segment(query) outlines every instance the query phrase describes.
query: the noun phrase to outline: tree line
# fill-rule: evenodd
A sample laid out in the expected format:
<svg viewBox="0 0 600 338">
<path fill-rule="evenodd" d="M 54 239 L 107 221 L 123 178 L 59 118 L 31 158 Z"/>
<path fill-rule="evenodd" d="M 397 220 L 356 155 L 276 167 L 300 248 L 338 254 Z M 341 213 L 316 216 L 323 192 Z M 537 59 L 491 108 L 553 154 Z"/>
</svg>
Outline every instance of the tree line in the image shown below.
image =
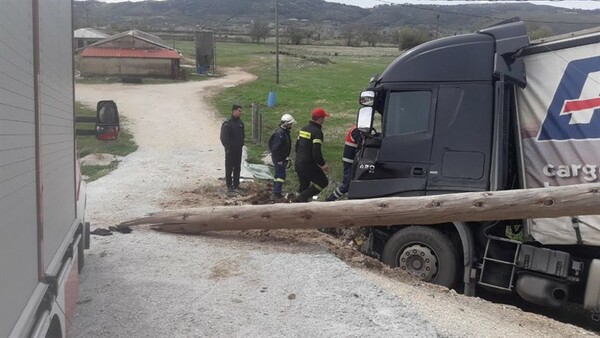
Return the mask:
<svg viewBox="0 0 600 338">
<path fill-rule="evenodd" d="M 401 50 L 409 49 L 435 38 L 457 34 L 449 32 L 439 32 L 437 28 L 420 25 L 416 26 L 405 26 L 393 28 L 379 29 L 372 25 L 360 24 L 348 24 L 340 27 L 328 38 L 340 41 L 343 46 L 354 47 L 364 46 L 375 47 L 381 44 L 393 44 Z M 285 43 L 294 45 L 309 44 L 314 41 L 321 41 L 324 37 L 322 24 L 305 25 L 298 22 L 288 22 L 280 27 L 280 36 Z M 275 27 L 264 21 L 256 20 L 250 25 L 249 35 L 252 42 L 257 43 L 266 42 L 267 38 L 275 35 Z M 548 37 L 554 34 L 550 27 L 537 24 L 529 24 L 527 29 L 531 40 Z"/>
</svg>

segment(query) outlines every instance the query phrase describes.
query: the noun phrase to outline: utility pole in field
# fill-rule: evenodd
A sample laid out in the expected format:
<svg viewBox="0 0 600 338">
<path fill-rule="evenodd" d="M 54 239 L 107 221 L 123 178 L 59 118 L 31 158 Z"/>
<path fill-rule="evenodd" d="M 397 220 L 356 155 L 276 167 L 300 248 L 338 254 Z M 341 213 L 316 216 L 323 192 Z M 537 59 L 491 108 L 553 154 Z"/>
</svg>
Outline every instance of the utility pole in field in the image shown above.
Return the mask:
<svg viewBox="0 0 600 338">
<path fill-rule="evenodd" d="M 275 1 L 275 5 L 276 25 L 276 84 L 279 84 L 279 28 L 278 7 L 278 0 L 273 0 Z"/>
</svg>

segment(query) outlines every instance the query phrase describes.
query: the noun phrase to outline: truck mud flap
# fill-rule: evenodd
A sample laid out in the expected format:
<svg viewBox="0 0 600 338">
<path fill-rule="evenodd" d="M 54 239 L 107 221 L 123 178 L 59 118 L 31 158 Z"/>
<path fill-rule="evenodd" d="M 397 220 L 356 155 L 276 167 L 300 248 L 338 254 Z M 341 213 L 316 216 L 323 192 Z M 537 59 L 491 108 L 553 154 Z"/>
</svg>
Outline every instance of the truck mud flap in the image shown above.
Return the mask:
<svg viewBox="0 0 600 338">
<path fill-rule="evenodd" d="M 586 287 L 584 299 L 584 309 L 593 311 L 594 313 L 592 317 L 594 320 L 599 321 L 600 319 L 600 259 L 594 259 L 591 263 L 589 269 L 589 273 L 587 282 Z"/>
</svg>

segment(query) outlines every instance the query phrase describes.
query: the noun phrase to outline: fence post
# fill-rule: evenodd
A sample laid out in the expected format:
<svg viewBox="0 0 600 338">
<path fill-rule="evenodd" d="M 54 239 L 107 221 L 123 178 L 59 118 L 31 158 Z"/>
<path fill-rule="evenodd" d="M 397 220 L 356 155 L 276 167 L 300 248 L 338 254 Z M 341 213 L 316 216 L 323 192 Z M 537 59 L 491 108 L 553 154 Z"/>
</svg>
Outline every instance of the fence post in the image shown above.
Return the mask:
<svg viewBox="0 0 600 338">
<path fill-rule="evenodd" d="M 262 135 L 263 118 L 262 113 L 261 115 L 259 111 L 258 114 L 258 121 L 259 119 L 258 128 L 258 136 L 259 144 L 261 145 L 263 144 Z M 258 112 L 258 109 L 257 110 Z"/>
<path fill-rule="evenodd" d="M 256 103 L 252 103 L 252 108 L 251 112 L 252 120 L 252 139 L 253 143 L 258 143 L 260 142 L 259 135 L 259 125 L 260 123 L 259 118 L 258 107 Z"/>
</svg>

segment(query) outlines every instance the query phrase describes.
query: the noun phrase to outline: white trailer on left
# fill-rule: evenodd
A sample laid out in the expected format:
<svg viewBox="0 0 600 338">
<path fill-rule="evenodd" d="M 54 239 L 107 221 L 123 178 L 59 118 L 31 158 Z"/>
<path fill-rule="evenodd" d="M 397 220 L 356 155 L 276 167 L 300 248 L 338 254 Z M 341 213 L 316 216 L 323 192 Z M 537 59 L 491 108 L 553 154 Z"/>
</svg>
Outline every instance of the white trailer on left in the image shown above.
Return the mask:
<svg viewBox="0 0 600 338">
<path fill-rule="evenodd" d="M 72 22 L 72 0 L 3 0 L 0 12 L 0 337 L 65 337 L 70 335 L 70 324 L 78 297 L 79 271 L 83 264 L 83 253 L 88 232 L 84 219 L 85 201 L 85 184 L 81 179 L 75 145 Z"/>
</svg>

